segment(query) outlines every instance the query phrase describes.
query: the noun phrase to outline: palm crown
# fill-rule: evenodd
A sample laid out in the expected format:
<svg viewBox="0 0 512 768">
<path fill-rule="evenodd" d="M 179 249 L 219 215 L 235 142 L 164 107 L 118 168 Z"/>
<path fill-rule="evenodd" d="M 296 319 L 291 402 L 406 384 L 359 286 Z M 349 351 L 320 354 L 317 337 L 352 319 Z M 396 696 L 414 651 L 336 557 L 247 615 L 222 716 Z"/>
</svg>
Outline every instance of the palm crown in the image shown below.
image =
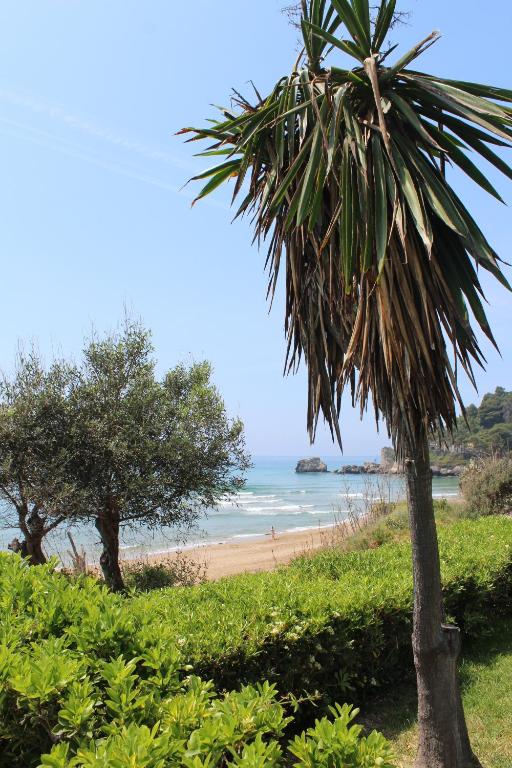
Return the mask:
<svg viewBox="0 0 512 768">
<path fill-rule="evenodd" d="M 304 51 L 289 76 L 282 77 L 266 98 L 257 92 L 253 103 L 235 92 L 232 106 L 203 128 L 187 128 L 192 140 L 209 139 L 212 143 L 202 156 L 221 155 L 221 163 L 193 178 L 207 180 L 197 199 L 204 197 L 228 179 L 235 178 L 233 198 L 241 198 L 236 215 L 251 214 L 257 240 L 268 238 L 269 294 L 273 295 L 283 256 L 286 264 L 287 370 L 295 368 L 303 354 L 308 368 L 308 428 L 313 439 L 320 411 L 340 441 L 338 421 L 342 390 L 349 382 L 353 398 L 364 409 L 371 394 L 377 418 L 382 414 L 398 450 L 411 443 L 419 429 L 444 432 L 455 427 L 455 404 L 460 400 L 456 376 L 458 364 L 473 378 L 472 363 L 483 364 L 483 356 L 470 322 L 470 314 L 494 343 L 482 304 L 482 291 L 477 271 L 482 266 L 507 286 L 498 258 L 479 227 L 445 178 L 446 163 L 457 166 L 498 201 L 502 198 L 468 155 L 476 153 L 512 179 L 512 170 L 495 151 L 512 143 L 512 91 L 479 84 L 442 79 L 409 68 L 439 36 L 435 32 L 397 61 L 389 64 L 394 49 L 384 45 L 395 12 L 396 0 L 383 0 L 373 17 L 368 0 L 313 0 L 304 4 L 301 23 Z M 326 67 L 326 55 L 343 51 L 357 61 L 354 68 Z"/>
</svg>

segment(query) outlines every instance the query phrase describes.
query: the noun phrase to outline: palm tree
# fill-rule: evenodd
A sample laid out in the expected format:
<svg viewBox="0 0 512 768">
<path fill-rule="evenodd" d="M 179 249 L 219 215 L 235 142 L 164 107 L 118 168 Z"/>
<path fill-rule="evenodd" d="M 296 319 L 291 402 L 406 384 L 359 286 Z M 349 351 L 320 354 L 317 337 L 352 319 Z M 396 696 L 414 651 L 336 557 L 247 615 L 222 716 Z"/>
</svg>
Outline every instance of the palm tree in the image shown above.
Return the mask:
<svg viewBox="0 0 512 768">
<path fill-rule="evenodd" d="M 410 68 L 413 62 L 440 37 L 434 32 L 391 65 L 393 49 L 385 41 L 396 10 L 396 0 L 382 0 L 374 11 L 367 0 L 303 0 L 301 26 L 304 48 L 290 75 L 282 77 L 266 98 L 255 91 L 254 103 L 234 91 L 232 106 L 203 128 L 187 128 L 192 140 L 211 140 L 205 156 L 221 156 L 218 164 L 194 178 L 207 180 L 197 199 L 204 197 L 230 178 L 235 180 L 233 198 L 241 198 L 236 216 L 251 215 L 256 240 L 268 239 L 269 293 L 272 298 L 282 261 L 286 269 L 287 370 L 294 370 L 304 355 L 308 370 L 308 429 L 313 442 L 320 412 L 341 444 L 338 418 L 342 392 L 347 384 L 362 413 L 371 397 L 377 420 L 382 417 L 405 466 L 412 539 L 414 586 L 413 645 L 418 687 L 419 744 L 416 768 L 463 768 L 478 764 L 472 752 L 464 718 L 456 670 L 460 641 L 458 628 L 445 625 L 437 538 L 433 509 L 428 443 L 432 436 L 448 435 L 456 425 L 456 402 L 463 408 L 457 384 L 457 367 L 461 367 L 474 383 L 472 365 L 485 363 L 470 317 L 495 345 L 484 311 L 477 267 L 488 271 L 508 288 L 497 254 L 446 179 L 446 165 L 456 166 L 499 201 L 500 195 L 468 155 L 471 150 L 512 179 L 512 170 L 495 151 L 512 143 L 512 91 L 435 77 Z M 326 55 L 347 54 L 356 61 L 352 70 L 326 65 Z"/>
</svg>

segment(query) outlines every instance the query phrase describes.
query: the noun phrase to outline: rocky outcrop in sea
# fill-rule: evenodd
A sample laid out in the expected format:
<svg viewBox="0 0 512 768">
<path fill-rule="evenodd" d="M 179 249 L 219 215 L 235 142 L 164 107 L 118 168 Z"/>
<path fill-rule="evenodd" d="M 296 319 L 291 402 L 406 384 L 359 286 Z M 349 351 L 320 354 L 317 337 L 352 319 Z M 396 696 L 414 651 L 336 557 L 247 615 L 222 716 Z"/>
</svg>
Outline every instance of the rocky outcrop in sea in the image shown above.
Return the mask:
<svg viewBox="0 0 512 768">
<path fill-rule="evenodd" d="M 392 472 L 388 469 L 385 470 L 380 464 L 372 462 L 367 462 L 361 465 L 345 465 L 334 471 L 337 474 L 371 475 L 388 474 L 399 474 L 396 472 Z"/>
<path fill-rule="evenodd" d="M 327 465 L 318 457 L 307 459 L 299 460 L 296 466 L 295 471 L 298 473 L 327 473 Z"/>
<path fill-rule="evenodd" d="M 383 448 L 381 452 L 381 459 L 380 463 L 372 462 L 367 462 L 361 465 L 346 465 L 334 471 L 336 474 L 375 475 L 398 475 L 403 474 L 403 468 L 399 462 L 397 462 L 395 454 L 392 448 Z M 434 477 L 458 477 L 463 472 L 464 466 L 442 467 L 436 465 L 432 465 L 431 470 Z"/>
</svg>

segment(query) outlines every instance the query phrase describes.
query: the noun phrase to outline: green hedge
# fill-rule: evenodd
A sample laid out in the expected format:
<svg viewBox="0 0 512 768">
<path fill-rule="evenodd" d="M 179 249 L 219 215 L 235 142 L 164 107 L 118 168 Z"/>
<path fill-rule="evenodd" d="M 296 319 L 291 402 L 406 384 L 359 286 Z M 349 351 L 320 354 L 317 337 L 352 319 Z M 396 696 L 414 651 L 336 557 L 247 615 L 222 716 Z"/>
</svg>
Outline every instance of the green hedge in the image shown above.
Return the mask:
<svg viewBox="0 0 512 768">
<path fill-rule="evenodd" d="M 114 596 L 89 579 L 71 581 L 46 566 L 31 568 L 17 556 L 0 556 L 0 765 L 11 768 L 169 768 L 180 764 L 186 768 L 281 768 L 292 763 L 300 768 L 332 768 L 333 764 L 356 768 L 393 768 L 390 746 L 383 736 L 375 732 L 363 738 L 360 727 L 351 722 L 358 712 L 346 705 L 333 707 L 330 714 L 293 739 L 285 731 L 293 727 L 293 699 L 280 700 L 275 687 L 265 683 L 218 695 L 210 682 L 204 682 L 186 667 L 174 641 L 148 616 L 140 618 L 126 601 Z"/>
<path fill-rule="evenodd" d="M 389 544 L 374 550 L 344 554 L 327 550 L 272 573 L 240 576 L 190 588 L 170 589 L 125 599 L 109 593 L 92 579 L 70 580 L 46 567 L 29 568 L 17 557 L 0 555 L 0 765 L 37 766 L 40 754 L 55 748 L 42 764 L 49 768 L 128 766 L 138 745 L 147 745 L 138 766 L 166 766 L 158 758 L 173 743 L 183 765 L 213 767 L 221 759 L 237 765 L 247 747 L 244 765 L 281 765 L 281 756 L 266 754 L 283 742 L 282 733 L 256 714 L 278 705 L 273 689 L 249 688 L 222 698 L 211 693 L 210 714 L 234 706 L 232 735 L 195 734 L 205 684 L 188 673 L 213 680 L 218 689 L 230 690 L 268 678 L 284 694 L 318 693 L 324 701 L 363 699 L 369 690 L 401 680 L 411 668 L 410 649 L 412 583 L 409 545 Z M 460 522 L 440 530 L 443 581 L 448 612 L 463 629 L 465 636 L 481 634 L 496 615 L 512 613 L 512 520 L 503 517 Z M 301 749 L 314 749 L 319 732 L 332 730 L 332 738 L 349 739 L 350 726 L 335 725 L 322 722 Z M 166 712 L 181 705 L 179 722 L 170 736 Z M 375 749 L 355 735 L 354 750 Z M 306 757 L 304 753 L 299 764 L 322 764 Z M 206 741 L 194 756 L 193 743 Z M 246 706 L 255 710 L 246 722 Z M 117 763 L 109 755 L 124 755 Z M 258 731 L 254 723 L 262 722 L 263 731 Z M 223 758 L 216 758 L 223 743 Z M 250 730 L 241 732 L 242 723 Z"/>
<path fill-rule="evenodd" d="M 243 682 L 264 678 L 278 682 L 280 690 L 297 693 L 318 691 L 329 702 L 357 692 L 359 700 L 375 687 L 393 683 L 413 668 L 411 654 L 412 575 L 410 545 L 387 544 L 375 550 L 344 554 L 331 550 L 297 560 L 292 565 L 271 573 L 242 575 L 188 589 L 166 590 L 135 598 L 130 602 L 133 616 L 151 618 L 162 632 L 174 637 L 199 675 L 214 679 L 218 687 L 230 689 Z M 512 521 L 508 517 L 459 522 L 439 530 L 444 590 L 448 616 L 458 623 L 466 637 L 480 634 L 492 617 L 512 611 Z"/>
</svg>

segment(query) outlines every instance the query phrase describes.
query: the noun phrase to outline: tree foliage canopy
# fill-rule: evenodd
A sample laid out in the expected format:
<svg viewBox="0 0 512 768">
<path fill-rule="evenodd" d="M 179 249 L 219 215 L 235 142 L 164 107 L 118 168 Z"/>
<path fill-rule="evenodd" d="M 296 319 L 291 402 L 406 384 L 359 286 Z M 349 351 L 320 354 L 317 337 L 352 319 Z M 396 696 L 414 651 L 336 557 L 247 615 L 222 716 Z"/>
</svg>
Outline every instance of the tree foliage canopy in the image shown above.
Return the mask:
<svg viewBox="0 0 512 768">
<path fill-rule="evenodd" d="M 84 361 L 73 396 L 75 438 L 80 452 L 77 463 L 78 476 L 87 496 L 87 503 L 77 514 L 94 519 L 112 503 L 116 507 L 122 524 L 156 525 L 188 524 L 223 495 L 240 487 L 248 460 L 244 451 L 243 428 L 240 421 L 228 419 L 222 398 L 211 382 L 211 366 L 205 362 L 179 366 L 167 372 L 161 380 L 157 380 L 150 334 L 137 323 L 129 323 L 122 332 L 103 339 L 94 339 L 84 350 Z"/>
<path fill-rule="evenodd" d="M 288 371 L 295 368 L 303 355 L 308 367 L 308 427 L 313 440 L 320 412 L 341 441 L 338 423 L 341 396 L 346 384 L 363 411 L 371 395 L 377 418 L 382 414 L 398 449 L 413 442 L 419 431 L 450 431 L 456 426 L 457 365 L 473 379 L 472 364 L 485 362 L 470 321 L 471 316 L 493 343 L 483 304 L 478 268 L 483 268 L 508 287 L 499 265 L 500 259 L 446 178 L 447 164 L 460 169 L 474 182 L 500 201 L 500 195 L 470 156 L 484 159 L 511 179 L 512 171 L 498 152 L 512 145 L 512 90 L 437 77 L 412 68 L 416 59 L 440 37 L 435 32 L 399 58 L 385 41 L 396 11 L 396 0 L 381 0 L 374 14 L 368 0 L 312 0 L 302 3 L 301 27 L 304 50 L 289 74 L 281 77 L 267 96 L 256 91 L 252 100 L 235 92 L 231 105 L 204 127 L 182 129 L 194 140 L 211 141 L 203 156 L 215 156 L 220 162 L 194 178 L 207 181 L 196 199 L 205 197 L 227 180 L 234 179 L 233 199 L 240 198 L 236 216 L 251 215 L 256 240 L 268 238 L 269 294 L 273 295 L 283 260 L 286 268 L 286 322 Z M 344 68 L 342 56 L 352 58 L 353 68 Z"/>
<path fill-rule="evenodd" d="M 189 527 L 224 495 L 240 488 L 249 460 L 245 451 L 242 422 L 228 418 L 223 401 L 211 380 L 211 366 L 206 362 L 177 366 L 158 379 L 150 334 L 140 324 L 128 321 L 120 332 L 104 338 L 93 338 L 84 348 L 83 361 L 77 367 L 56 361 L 46 370 L 37 354 L 21 355 L 15 375 L 0 382 L 0 498 L 6 503 L 3 516 L 8 524 L 19 526 L 24 536 L 23 550 L 36 563 L 45 561 L 41 542 L 47 533 L 65 520 L 69 525 L 92 520 L 98 529 L 110 565 L 115 569 L 121 589 L 122 580 L 118 564 L 120 527 L 133 525 Z"/>
<path fill-rule="evenodd" d="M 466 408 L 466 418 L 459 416 L 457 431 L 454 437 L 454 441 L 457 445 L 466 447 L 478 453 L 490 454 L 495 453 L 504 453 L 512 450 L 512 391 L 506 391 L 503 387 L 497 387 L 494 393 L 485 394 L 479 406 L 471 405 Z"/>
<path fill-rule="evenodd" d="M 75 451 L 71 437 L 71 423 L 70 394 L 75 381 L 76 370 L 62 361 L 54 361 L 49 368 L 45 369 L 38 354 L 33 350 L 28 353 L 20 352 L 13 377 L 4 376 L 0 384 L 0 497 L 3 503 L 3 518 L 8 525 L 20 527 L 28 546 L 27 553 L 35 562 L 44 559 L 40 546 L 43 537 L 64 519 L 71 509 L 80 507 L 83 495 L 81 490 L 74 481 Z"/>
</svg>

